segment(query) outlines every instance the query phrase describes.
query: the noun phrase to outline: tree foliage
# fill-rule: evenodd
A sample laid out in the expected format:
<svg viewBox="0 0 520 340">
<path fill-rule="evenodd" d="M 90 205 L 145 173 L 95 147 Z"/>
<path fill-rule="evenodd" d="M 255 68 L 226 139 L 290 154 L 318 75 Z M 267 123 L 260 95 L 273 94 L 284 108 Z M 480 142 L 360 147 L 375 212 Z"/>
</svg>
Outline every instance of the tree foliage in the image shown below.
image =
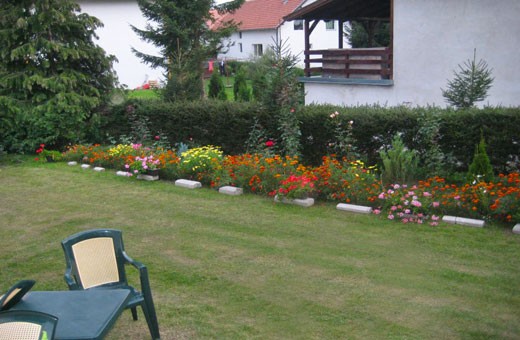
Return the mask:
<svg viewBox="0 0 520 340">
<path fill-rule="evenodd" d="M 103 25 L 96 18 L 80 12 L 80 7 L 72 0 L 3 0 L 0 5 L 0 88 L 0 119 L 11 123 L 0 130 L 0 136 L 7 149 L 11 151 L 33 150 L 35 144 L 44 143 L 58 147 L 81 138 L 85 130 L 85 124 L 93 121 L 93 113 L 108 97 L 116 82 L 115 75 L 111 67 L 114 57 L 106 55 L 103 49 L 94 43 L 95 29 Z"/>
<path fill-rule="evenodd" d="M 388 47 L 390 44 L 390 24 L 386 22 L 370 20 L 364 20 L 362 21 L 352 21 L 344 25 L 344 35 L 352 48 L 384 47 Z"/>
<path fill-rule="evenodd" d="M 446 90 L 441 89 L 443 95 L 448 103 L 458 108 L 466 108 L 473 107 L 475 103 L 485 99 L 494 79 L 492 76 L 492 69 L 489 68 L 487 62 L 481 59 L 476 63 L 476 50 L 474 50 L 474 56 L 473 60 L 468 60 L 462 65 L 458 65 L 460 70 L 454 72 L 454 79 L 449 81 L 448 82 L 448 86 Z"/>
<path fill-rule="evenodd" d="M 168 80 L 164 94 L 166 100 L 195 100 L 203 97 L 203 64 L 204 60 L 215 55 L 226 47 L 223 44 L 224 38 L 230 36 L 236 29 L 236 24 L 231 21 L 223 21 L 211 28 L 209 24 L 216 23 L 215 14 L 221 15 L 238 9 L 245 0 L 234 0 L 221 5 L 215 5 L 214 0 L 137 0 L 138 4 L 143 14 L 149 21 L 145 28 L 141 29 L 134 26 L 132 28 L 140 38 L 158 47 L 161 55 L 151 55 L 133 49 L 134 53 L 146 63 L 155 68 L 162 68 L 165 72 Z"/>
</svg>

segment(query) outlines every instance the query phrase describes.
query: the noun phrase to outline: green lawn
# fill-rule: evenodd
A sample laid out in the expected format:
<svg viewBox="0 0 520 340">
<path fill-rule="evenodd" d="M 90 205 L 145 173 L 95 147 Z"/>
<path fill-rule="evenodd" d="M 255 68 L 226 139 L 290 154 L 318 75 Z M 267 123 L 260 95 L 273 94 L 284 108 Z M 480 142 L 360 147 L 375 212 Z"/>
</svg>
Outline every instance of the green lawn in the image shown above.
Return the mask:
<svg viewBox="0 0 520 340">
<path fill-rule="evenodd" d="M 498 227 L 475 228 L 444 225 L 437 227 L 399 224 L 377 216 L 357 215 L 339 211 L 331 204 L 319 204 L 311 208 L 274 204 L 271 199 L 252 195 L 226 196 L 209 189 L 190 190 L 176 187 L 170 182 L 145 182 L 115 176 L 113 172 L 98 173 L 59 163 L 35 163 L 27 160 L 19 164 L 0 165 L 0 252 L 1 292 L 20 279 L 37 279 L 35 290 L 67 290 L 63 280 L 64 262 L 60 241 L 67 236 L 84 229 L 108 227 L 123 229 L 127 253 L 148 266 L 163 339 L 482 339 L 487 338 L 516 339 L 520 338 L 520 292 L 520 237 Z M 126 310 L 107 339 L 148 339 L 148 331 L 142 313 L 138 322 L 132 321 L 130 312 Z"/>
</svg>

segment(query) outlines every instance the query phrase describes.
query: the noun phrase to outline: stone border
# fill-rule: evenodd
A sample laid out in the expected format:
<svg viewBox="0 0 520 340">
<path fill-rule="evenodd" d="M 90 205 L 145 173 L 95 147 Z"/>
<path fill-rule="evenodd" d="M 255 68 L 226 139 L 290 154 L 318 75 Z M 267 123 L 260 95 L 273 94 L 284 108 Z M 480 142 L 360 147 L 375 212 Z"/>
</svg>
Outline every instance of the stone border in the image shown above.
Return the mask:
<svg viewBox="0 0 520 340">
<path fill-rule="evenodd" d="M 486 221 L 482 220 L 474 219 L 458 217 L 454 216 L 445 216 L 447 215 L 443 216 L 442 221 L 449 224 L 455 224 L 467 226 L 480 228 L 484 227 Z"/>
<path fill-rule="evenodd" d="M 341 210 L 344 211 L 357 213 L 368 214 L 372 213 L 372 208 L 370 207 L 358 205 L 339 203 L 336 207 L 337 210 Z"/>
</svg>

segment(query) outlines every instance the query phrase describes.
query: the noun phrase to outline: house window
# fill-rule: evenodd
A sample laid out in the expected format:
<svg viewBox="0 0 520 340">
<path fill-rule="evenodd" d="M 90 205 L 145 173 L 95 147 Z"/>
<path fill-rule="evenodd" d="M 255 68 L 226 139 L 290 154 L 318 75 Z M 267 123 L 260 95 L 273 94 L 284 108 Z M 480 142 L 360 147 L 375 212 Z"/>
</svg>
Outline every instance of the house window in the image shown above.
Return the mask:
<svg viewBox="0 0 520 340">
<path fill-rule="evenodd" d="M 241 54 L 243 52 L 243 48 L 242 43 L 237 44 L 239 45 L 239 50 Z"/>
<path fill-rule="evenodd" d="M 254 56 L 257 57 L 262 56 L 263 54 L 263 45 L 261 44 L 253 44 Z"/>
<path fill-rule="evenodd" d="M 294 20 L 294 30 L 303 30 L 303 20 Z"/>
<path fill-rule="evenodd" d="M 326 21 L 325 22 L 326 26 L 326 30 L 335 30 L 335 21 L 333 20 L 328 20 Z"/>
</svg>

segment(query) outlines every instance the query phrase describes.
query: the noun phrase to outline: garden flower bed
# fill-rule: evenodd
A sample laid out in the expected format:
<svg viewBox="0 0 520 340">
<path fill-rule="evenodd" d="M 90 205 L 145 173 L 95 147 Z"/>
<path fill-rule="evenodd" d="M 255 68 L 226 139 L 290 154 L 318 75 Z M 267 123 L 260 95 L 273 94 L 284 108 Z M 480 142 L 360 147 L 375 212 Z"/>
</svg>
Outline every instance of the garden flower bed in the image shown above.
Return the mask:
<svg viewBox="0 0 520 340">
<path fill-rule="evenodd" d="M 311 167 L 301 164 L 298 157 L 256 154 L 223 155 L 218 147 L 210 146 L 194 148 L 179 154 L 172 150 L 146 147 L 136 144 L 111 147 L 103 147 L 99 145 L 88 146 L 76 145 L 63 154 L 63 160 L 88 162 L 90 165 L 116 169 L 143 169 L 143 159 L 153 159 L 153 166 L 159 169 L 160 178 L 168 180 L 186 179 L 200 181 L 203 185 L 217 189 L 224 186 L 240 187 L 245 192 L 273 196 L 278 195 L 290 198 L 309 197 L 319 200 L 332 202 L 364 205 L 372 208 L 373 212 L 404 223 L 428 223 L 435 226 L 444 214 L 504 222 L 518 222 L 520 218 L 520 173 L 500 174 L 494 182 L 476 182 L 471 184 L 459 185 L 447 183 L 445 179 L 439 177 L 429 178 L 410 185 L 399 183 L 384 186 L 375 166 L 368 166 L 360 161 L 339 160 L 326 155 L 319 166 Z"/>
</svg>

